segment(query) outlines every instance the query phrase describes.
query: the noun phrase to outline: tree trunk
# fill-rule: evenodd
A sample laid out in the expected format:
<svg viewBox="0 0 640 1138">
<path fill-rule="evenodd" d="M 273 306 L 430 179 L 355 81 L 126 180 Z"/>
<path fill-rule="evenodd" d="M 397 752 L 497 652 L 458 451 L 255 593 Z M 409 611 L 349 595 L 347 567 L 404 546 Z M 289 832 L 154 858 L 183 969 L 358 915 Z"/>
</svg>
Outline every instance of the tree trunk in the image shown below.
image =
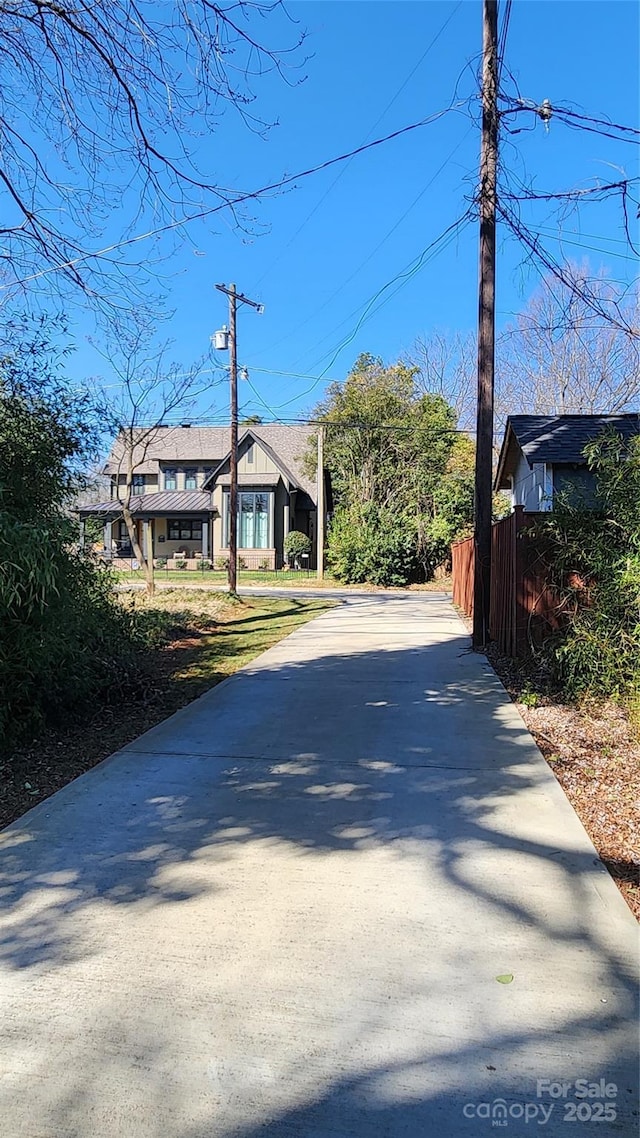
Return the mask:
<svg viewBox="0 0 640 1138">
<path fill-rule="evenodd" d="M 148 596 L 154 596 L 155 585 L 153 559 L 145 557 L 141 546 L 138 540 L 135 522 L 130 510 L 128 503 L 123 502 L 122 507 L 123 515 L 133 550 L 138 561 L 143 569 L 146 585 L 146 591 Z"/>
<path fill-rule="evenodd" d="M 154 595 L 155 587 L 153 553 L 151 549 L 151 556 L 145 556 L 141 546 L 138 540 L 135 522 L 130 509 L 132 493 L 134 468 L 133 463 L 133 451 L 134 441 L 132 436 L 128 441 L 128 457 L 124 499 L 122 503 L 122 511 L 130 541 L 136 557 L 143 570 L 146 584 L 146 591 L 149 598 Z"/>
</svg>

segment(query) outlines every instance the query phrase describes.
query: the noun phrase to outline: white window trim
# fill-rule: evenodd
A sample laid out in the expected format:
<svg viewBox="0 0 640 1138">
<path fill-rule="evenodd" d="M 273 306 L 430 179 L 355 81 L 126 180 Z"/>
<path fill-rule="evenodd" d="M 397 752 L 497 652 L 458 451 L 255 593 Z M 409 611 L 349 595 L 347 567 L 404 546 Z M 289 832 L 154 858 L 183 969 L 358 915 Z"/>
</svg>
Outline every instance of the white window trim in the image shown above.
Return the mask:
<svg viewBox="0 0 640 1138">
<path fill-rule="evenodd" d="M 540 488 L 540 510 L 544 512 L 550 512 L 553 508 L 553 485 L 552 468 L 547 462 L 542 464 L 542 484 Z"/>
</svg>

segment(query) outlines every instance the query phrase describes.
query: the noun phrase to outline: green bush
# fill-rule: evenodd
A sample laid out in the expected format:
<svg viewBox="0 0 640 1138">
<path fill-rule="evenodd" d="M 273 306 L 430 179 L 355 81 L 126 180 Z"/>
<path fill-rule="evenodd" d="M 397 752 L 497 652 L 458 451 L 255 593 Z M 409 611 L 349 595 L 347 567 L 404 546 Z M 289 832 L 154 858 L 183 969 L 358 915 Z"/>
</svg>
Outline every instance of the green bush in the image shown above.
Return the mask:
<svg viewBox="0 0 640 1138">
<path fill-rule="evenodd" d="M 174 563 L 174 568 L 177 570 L 187 570 L 187 561 L 183 559 L 177 559 Z"/>
<path fill-rule="evenodd" d="M 45 323 L 24 321 L 4 326 L 0 339 L 0 627 L 0 738 L 3 749 L 30 738 L 49 724 L 65 723 L 95 708 L 97 702 L 118 702 L 135 695 L 143 683 L 140 655 L 146 646 L 144 631 L 133 614 L 119 603 L 110 571 L 77 549 L 77 523 L 69 516 L 73 496 L 83 485 L 77 471 L 91 460 L 95 431 L 86 401 L 73 395 L 57 376 L 57 362 Z"/>
<path fill-rule="evenodd" d="M 598 510 L 581 510 L 568 496 L 555 511 L 536 526 L 546 545 L 546 555 L 564 615 L 561 628 L 543 648 L 567 697 L 605 696 L 634 701 L 640 692 L 640 437 L 626 444 L 617 434 L 607 434 L 586 449 L 589 466 L 596 474 Z"/>
<path fill-rule="evenodd" d="M 414 579 L 418 572 L 416 521 L 370 503 L 358 510 L 339 509 L 335 512 L 330 529 L 327 550 L 327 562 L 335 576 L 346 583 L 370 583 L 383 586 L 404 585 Z"/>
<path fill-rule="evenodd" d="M 203 558 L 200 562 L 199 568 L 204 572 L 211 571 L 213 567 L 211 561 Z"/>
<path fill-rule="evenodd" d="M 307 535 L 300 531 L 292 530 L 285 536 L 283 548 L 288 561 L 294 563 L 303 555 L 310 554 L 312 547 L 311 539 Z"/>
<path fill-rule="evenodd" d="M 155 567 L 158 569 L 165 569 L 167 565 L 167 557 L 162 556 L 157 558 L 155 562 Z"/>
<path fill-rule="evenodd" d="M 72 549 L 64 525 L 18 522 L 1 512 L 0 517 L 0 609 L 4 631 L 0 647 L 0 687 L 4 695 L 0 704 L 0 731 L 6 744 L 31 737 L 48 724 L 59 724 L 98 700 L 109 702 L 129 697 L 135 684 L 139 650 L 145 645 L 133 615 L 120 605 L 114 592 L 111 571 Z"/>
</svg>

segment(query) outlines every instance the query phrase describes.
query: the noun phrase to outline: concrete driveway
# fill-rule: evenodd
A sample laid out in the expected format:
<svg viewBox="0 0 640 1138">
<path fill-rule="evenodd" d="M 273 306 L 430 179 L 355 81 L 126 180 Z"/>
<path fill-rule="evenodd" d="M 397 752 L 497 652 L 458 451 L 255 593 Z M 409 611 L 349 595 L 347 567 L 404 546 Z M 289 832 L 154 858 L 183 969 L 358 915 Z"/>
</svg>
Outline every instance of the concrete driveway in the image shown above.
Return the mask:
<svg viewBox="0 0 640 1138">
<path fill-rule="evenodd" d="M 444 596 L 354 597 L 297 631 L 229 680 L 45 802 L 0 836 L 2 855 L 0 1109 L 3 1138 L 422 1138 L 494 1134 L 497 1122 L 511 1135 L 637 1134 L 636 925 L 514 708 L 483 658 L 468 653 L 468 637 Z"/>
</svg>

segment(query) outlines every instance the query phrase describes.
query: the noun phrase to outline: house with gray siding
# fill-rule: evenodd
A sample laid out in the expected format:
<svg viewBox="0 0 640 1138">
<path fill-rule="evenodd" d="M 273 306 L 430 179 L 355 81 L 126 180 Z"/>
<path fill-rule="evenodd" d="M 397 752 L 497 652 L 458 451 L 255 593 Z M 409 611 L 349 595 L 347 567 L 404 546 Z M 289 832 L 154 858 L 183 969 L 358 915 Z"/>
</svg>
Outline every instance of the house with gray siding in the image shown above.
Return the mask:
<svg viewBox="0 0 640 1138">
<path fill-rule="evenodd" d="M 104 501 L 83 504 L 77 509 L 81 519 L 98 518 L 103 521 L 103 549 L 107 555 L 131 558 L 133 553 L 122 513 L 122 500 L 125 495 L 130 451 L 133 476 L 131 507 L 141 548 L 155 559 L 186 560 L 191 568 L 202 558 L 220 564 L 228 557 L 230 468 L 230 428 L 184 426 L 159 426 L 150 433 L 140 429 L 131 449 L 120 435 L 115 441 L 102 473 L 109 479 L 110 495 Z M 238 451 L 238 558 L 248 569 L 281 567 L 284 562 L 283 542 L 288 531 L 295 529 L 310 536 L 315 556 L 317 490 L 315 479 L 307 473 L 304 456 L 317 437 L 317 427 L 302 425 L 259 424 L 240 428 Z"/>
<path fill-rule="evenodd" d="M 584 452 L 585 447 L 607 430 L 614 430 L 625 439 L 640 434 L 640 415 L 636 413 L 604 415 L 590 415 L 572 414 L 552 416 L 534 415 L 508 416 L 494 484 L 495 490 L 510 492 L 512 508 L 520 505 L 528 512 L 549 511 L 560 494 L 570 494 L 580 499 L 582 505 L 595 506 L 595 477 L 588 467 Z"/>
</svg>

